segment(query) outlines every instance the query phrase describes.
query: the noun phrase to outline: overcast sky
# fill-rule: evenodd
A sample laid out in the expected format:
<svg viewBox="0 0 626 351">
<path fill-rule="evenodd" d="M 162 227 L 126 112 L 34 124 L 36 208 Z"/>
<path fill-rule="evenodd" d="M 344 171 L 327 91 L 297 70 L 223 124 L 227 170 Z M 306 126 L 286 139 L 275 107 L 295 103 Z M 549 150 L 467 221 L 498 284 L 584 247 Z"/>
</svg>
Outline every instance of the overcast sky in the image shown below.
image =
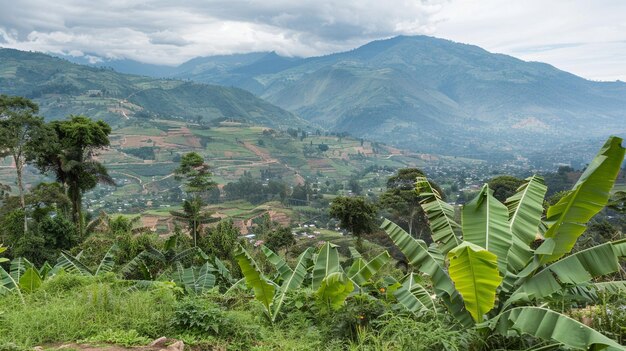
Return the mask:
<svg viewBox="0 0 626 351">
<path fill-rule="evenodd" d="M 312 56 L 350 49 L 372 40 L 400 35 L 424 34 L 477 45 L 493 52 L 509 54 L 522 59 L 547 62 L 561 69 L 595 80 L 626 80 L 626 1 L 620 0 L 522 0 L 376 0 L 182 0 L 176 1 L 154 0 L 120 0 L 98 1 L 68 0 L 0 0 L 0 46 L 28 50 L 84 56 L 96 61 L 100 58 L 126 58 L 144 62 L 175 65 L 197 56 L 274 50 L 283 55 L 298 56 Z"/>
</svg>

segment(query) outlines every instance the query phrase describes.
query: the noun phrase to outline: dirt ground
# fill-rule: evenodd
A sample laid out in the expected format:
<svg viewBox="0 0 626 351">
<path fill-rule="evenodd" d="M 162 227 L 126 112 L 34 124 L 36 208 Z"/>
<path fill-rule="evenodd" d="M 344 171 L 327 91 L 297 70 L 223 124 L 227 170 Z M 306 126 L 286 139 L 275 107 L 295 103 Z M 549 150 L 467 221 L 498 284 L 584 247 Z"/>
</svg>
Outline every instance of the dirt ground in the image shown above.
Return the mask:
<svg viewBox="0 0 626 351">
<path fill-rule="evenodd" d="M 184 342 L 163 337 L 155 340 L 149 346 L 142 346 L 126 347 L 104 343 L 90 344 L 66 343 L 60 343 L 49 345 L 35 347 L 34 350 L 39 351 L 47 350 L 70 351 L 183 351 L 185 348 Z"/>
</svg>

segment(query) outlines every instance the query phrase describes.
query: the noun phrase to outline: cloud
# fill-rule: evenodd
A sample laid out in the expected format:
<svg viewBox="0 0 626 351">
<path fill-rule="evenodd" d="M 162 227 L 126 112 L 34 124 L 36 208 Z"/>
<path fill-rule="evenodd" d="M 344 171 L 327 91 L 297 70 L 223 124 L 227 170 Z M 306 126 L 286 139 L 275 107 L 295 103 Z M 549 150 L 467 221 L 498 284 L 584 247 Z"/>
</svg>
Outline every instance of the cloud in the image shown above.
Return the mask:
<svg viewBox="0 0 626 351">
<path fill-rule="evenodd" d="M 148 63 L 175 65 L 198 56 L 263 51 L 275 51 L 286 56 L 312 56 L 351 49 L 372 40 L 401 35 L 426 34 L 477 45 L 491 51 L 508 54 L 527 60 L 543 61 L 587 78 L 607 80 L 626 79 L 626 22 L 622 19 L 626 9 L 626 2 L 619 0 L 554 0 L 386 0 L 191 0 L 172 1 L 160 0 L 116 0 L 97 2 L 82 0 L 24 0 L 18 1 L 0 0 L 0 45 L 19 49 L 67 54 L 80 51 L 90 60 L 125 58 Z"/>
<path fill-rule="evenodd" d="M 162 0 L 93 2 L 76 0 L 23 0 L 18 7 L 6 0 L 0 0 L 0 35 L 5 45 L 19 49 L 63 53 L 75 50 L 106 58 L 127 58 L 149 63 L 176 64 L 197 56 L 271 50 L 290 56 L 311 56 L 349 49 L 371 40 L 403 34 L 430 34 L 433 28 L 432 15 L 440 11 L 446 0 L 349 1 L 311 0 L 292 1 L 280 0 L 195 0 L 175 2 Z"/>
<path fill-rule="evenodd" d="M 626 12 L 626 2 L 619 0 L 600 0 L 596 1 L 574 0 L 562 1 L 526 0 L 520 1 L 483 0 L 450 1 L 436 16 L 437 28 L 435 35 L 462 42 L 474 44 L 493 52 L 509 54 L 522 59 L 549 63 L 559 68 L 590 79 L 603 80 L 626 80 L 626 22 L 623 17 Z"/>
</svg>

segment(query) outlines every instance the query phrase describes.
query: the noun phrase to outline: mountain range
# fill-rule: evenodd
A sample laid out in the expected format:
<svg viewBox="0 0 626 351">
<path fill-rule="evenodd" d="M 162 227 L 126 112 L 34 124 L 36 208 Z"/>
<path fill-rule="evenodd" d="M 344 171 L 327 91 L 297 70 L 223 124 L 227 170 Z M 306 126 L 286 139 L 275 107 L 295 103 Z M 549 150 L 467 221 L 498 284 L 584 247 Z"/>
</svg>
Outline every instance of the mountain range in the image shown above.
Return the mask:
<svg viewBox="0 0 626 351">
<path fill-rule="evenodd" d="M 87 66 L 69 62 L 63 59 L 39 53 L 27 52 L 10 49 L 0 49 L 0 94 L 19 95 L 34 99 L 39 104 L 41 115 L 51 119 L 63 118 L 70 114 L 83 114 L 102 119 L 114 125 L 122 124 L 126 121 L 136 118 L 162 118 L 190 120 L 196 122 L 207 122 L 217 120 L 232 120 L 275 128 L 302 127 L 308 126 L 307 122 L 293 114 L 262 99 L 243 89 L 170 79 L 159 79 L 142 76 L 119 73 L 109 68 Z"/>
<path fill-rule="evenodd" d="M 272 52 L 264 52 L 195 58 L 176 67 L 144 64 L 130 60 L 104 61 L 95 65 L 111 67 L 116 71 L 135 74 L 132 79 L 141 81 L 140 75 L 170 80 L 159 80 L 161 85 L 173 85 L 185 91 L 178 105 L 170 106 L 155 92 L 150 92 L 150 97 L 143 97 L 142 93 L 132 96 L 133 101 L 153 106 L 156 98 L 163 113 L 195 115 L 206 110 L 194 110 L 199 96 L 194 92 L 209 89 L 202 85 L 194 85 L 187 81 L 239 88 L 210 88 L 247 97 L 241 88 L 266 101 L 265 110 L 270 110 L 270 102 L 280 114 L 273 119 L 301 117 L 313 126 L 336 132 L 348 132 L 352 135 L 418 151 L 479 157 L 483 153 L 537 151 L 577 139 L 626 133 L 626 83 L 590 81 L 543 63 L 523 61 L 510 56 L 491 53 L 478 47 L 426 36 L 400 36 L 394 38 L 375 41 L 350 51 L 309 58 L 284 57 Z M 179 97 L 179 90 L 160 88 Z M 137 90 L 138 83 L 128 91 Z"/>
<path fill-rule="evenodd" d="M 425 36 L 401 36 L 390 39 L 375 41 L 350 51 L 312 58 L 286 58 L 272 52 L 196 58 L 179 66 L 153 70 L 152 74 L 243 88 L 322 127 L 421 151 L 436 152 L 471 153 L 496 149 L 511 150 L 532 147 L 544 148 L 552 144 L 577 138 L 623 133 L 626 129 L 626 84 L 622 82 L 600 82 L 590 81 L 543 63 L 523 61 L 510 56 L 491 53 L 478 47 Z"/>
</svg>

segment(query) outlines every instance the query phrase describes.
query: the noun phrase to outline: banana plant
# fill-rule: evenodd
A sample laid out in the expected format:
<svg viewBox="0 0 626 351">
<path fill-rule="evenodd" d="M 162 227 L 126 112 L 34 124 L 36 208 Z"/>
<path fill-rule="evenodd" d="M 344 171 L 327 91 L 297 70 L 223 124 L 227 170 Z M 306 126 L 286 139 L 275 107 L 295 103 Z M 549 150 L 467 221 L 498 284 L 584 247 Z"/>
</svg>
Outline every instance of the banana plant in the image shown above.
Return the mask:
<svg viewBox="0 0 626 351">
<path fill-rule="evenodd" d="M 118 246 L 114 244 L 107 251 L 94 271 L 80 261 L 80 254 L 76 256 L 72 256 L 69 252 L 62 251 L 57 261 L 57 264 L 51 270 L 56 273 L 57 271 L 62 270 L 68 273 L 76 274 L 86 276 L 98 276 L 113 271 L 115 263 L 114 256 Z"/>
<path fill-rule="evenodd" d="M 11 261 L 10 267 L 8 272 L 0 266 L 0 296 L 10 293 L 16 293 L 24 303 L 23 293 L 30 293 L 38 289 L 46 278 L 50 277 L 55 274 L 52 268 L 47 262 L 38 270 L 31 262 L 24 258 L 20 257 Z"/>
<path fill-rule="evenodd" d="M 280 285 L 273 281 L 266 278 L 259 269 L 255 261 L 240 244 L 235 254 L 235 258 L 240 266 L 247 285 L 254 290 L 255 297 L 264 306 L 266 315 L 271 322 L 275 322 L 283 305 L 288 293 L 301 287 L 306 277 L 308 268 L 312 253 L 312 249 L 308 247 L 298 258 L 295 268 L 291 269 L 282 258 L 266 247 L 264 250 L 266 255 L 271 256 L 273 261 L 281 268 L 278 279 L 282 282 Z"/>
<path fill-rule="evenodd" d="M 168 238 L 165 242 L 162 251 L 150 245 L 122 267 L 120 271 L 122 275 L 127 276 L 139 271 L 141 273 L 143 280 L 152 280 L 155 276 L 154 272 L 151 272 L 146 262 L 148 259 L 162 263 L 166 267 L 176 266 L 180 262 L 186 258 L 197 255 L 208 258 L 199 248 L 193 247 L 181 250 L 178 250 L 178 237 L 174 235 Z"/>
<path fill-rule="evenodd" d="M 621 270 L 619 260 L 626 258 L 626 240 L 605 243 L 580 252 L 570 253 L 575 243 L 585 230 L 587 222 L 608 204 L 609 197 L 624 158 L 625 151 L 620 138 L 610 137 L 571 190 L 556 204 L 548 208 L 546 218 L 542 220 L 543 204 L 546 188 L 539 176 L 530 177 L 504 204 L 495 199 L 486 184 L 476 197 L 462 208 L 461 225 L 455 222 L 449 207 L 441 203 L 435 191 L 426 185 L 427 179 L 418 179 L 416 191 L 423 197 L 422 206 L 429 219 L 434 243 L 430 247 L 423 241 L 412 237 L 398 226 L 386 219 L 381 226 L 415 269 L 429 277 L 436 295 L 446 306 L 459 323 L 465 326 L 491 330 L 506 335 L 513 333 L 528 334 L 538 338 L 555 341 L 568 348 L 579 349 L 624 349 L 619 344 L 589 327 L 565 315 L 544 307 L 549 297 L 574 291 L 625 291 L 626 282 L 593 283 L 594 278 Z M 405 298 L 404 304 L 411 303 L 415 310 L 430 308 L 428 304 Z M 535 251 L 530 244 L 537 239 L 544 241 Z M 586 294 L 592 301 L 595 294 Z M 457 236 L 460 227 L 462 236 Z"/>
<path fill-rule="evenodd" d="M 184 268 L 181 263 L 177 263 L 177 268 L 173 275 L 173 280 L 176 285 L 183 287 L 186 292 L 191 295 L 199 295 L 213 288 L 216 282 L 216 276 L 212 273 L 217 270 L 208 262 L 204 262 L 206 263 L 199 268 L 195 267 Z"/>
<path fill-rule="evenodd" d="M 365 261 L 356 250 L 352 250 L 352 256 L 357 257 L 348 271 L 344 271 L 340 264 L 336 245 L 325 243 L 315 255 L 312 248 L 308 248 L 297 258 L 295 268 L 291 268 L 283 258 L 265 246 L 260 247 L 263 253 L 276 269 L 276 275 L 271 279 L 265 278 L 251 256 L 241 246 L 236 254 L 236 258 L 241 268 L 247 284 L 254 289 L 255 297 L 264 305 L 267 316 L 273 323 L 277 318 L 289 292 L 301 288 L 311 288 L 320 304 L 330 309 L 336 309 L 342 306 L 349 295 L 371 284 L 371 278 L 392 258 L 386 251 L 378 255 L 369 261 Z"/>
</svg>

